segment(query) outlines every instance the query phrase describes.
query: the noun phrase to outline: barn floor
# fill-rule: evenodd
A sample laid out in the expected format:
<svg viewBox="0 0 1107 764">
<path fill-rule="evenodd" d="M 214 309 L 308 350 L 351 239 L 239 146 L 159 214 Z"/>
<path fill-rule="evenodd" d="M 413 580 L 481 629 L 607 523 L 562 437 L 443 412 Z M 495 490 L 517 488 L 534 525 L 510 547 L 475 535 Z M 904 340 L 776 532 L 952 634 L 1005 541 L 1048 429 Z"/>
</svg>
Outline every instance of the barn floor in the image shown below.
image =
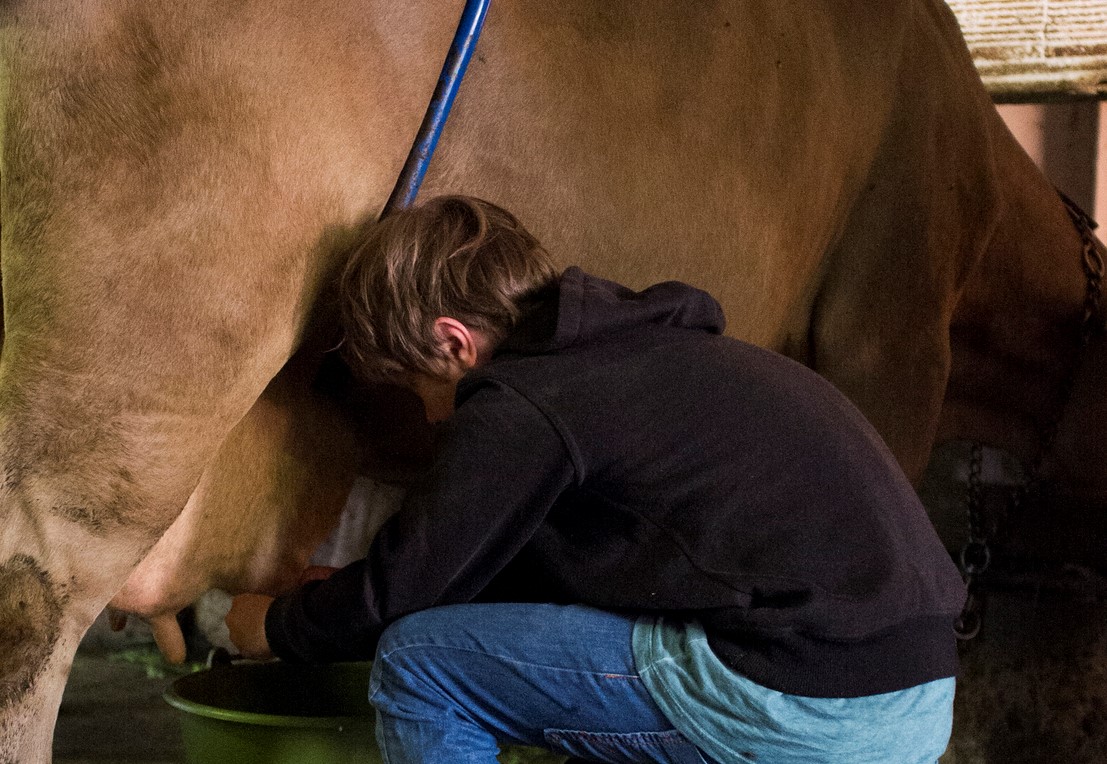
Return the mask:
<svg viewBox="0 0 1107 764">
<path fill-rule="evenodd" d="M 180 667 L 169 666 L 161 659 L 147 629 L 140 624 L 130 624 L 123 634 L 112 634 L 102 616 L 89 632 L 77 653 L 61 704 L 54 737 L 54 764 L 179 764 L 185 760 L 178 712 L 162 699 L 162 694 L 175 679 L 201 667 L 198 663 Z M 528 748 L 510 748 L 500 756 L 501 764 L 561 764 L 565 759 Z"/>
</svg>

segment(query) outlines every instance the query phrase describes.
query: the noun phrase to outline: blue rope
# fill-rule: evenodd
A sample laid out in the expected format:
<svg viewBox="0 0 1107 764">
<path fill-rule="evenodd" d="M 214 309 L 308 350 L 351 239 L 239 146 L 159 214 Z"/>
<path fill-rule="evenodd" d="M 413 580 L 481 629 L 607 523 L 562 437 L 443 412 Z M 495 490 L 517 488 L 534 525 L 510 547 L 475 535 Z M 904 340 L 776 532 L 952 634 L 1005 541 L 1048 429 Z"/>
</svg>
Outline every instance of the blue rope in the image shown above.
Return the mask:
<svg viewBox="0 0 1107 764">
<path fill-rule="evenodd" d="M 392 192 L 381 213 L 382 218 L 397 209 L 406 208 L 414 202 L 419 190 L 481 31 L 490 0 L 467 0 L 455 35 L 421 126 Z"/>
</svg>

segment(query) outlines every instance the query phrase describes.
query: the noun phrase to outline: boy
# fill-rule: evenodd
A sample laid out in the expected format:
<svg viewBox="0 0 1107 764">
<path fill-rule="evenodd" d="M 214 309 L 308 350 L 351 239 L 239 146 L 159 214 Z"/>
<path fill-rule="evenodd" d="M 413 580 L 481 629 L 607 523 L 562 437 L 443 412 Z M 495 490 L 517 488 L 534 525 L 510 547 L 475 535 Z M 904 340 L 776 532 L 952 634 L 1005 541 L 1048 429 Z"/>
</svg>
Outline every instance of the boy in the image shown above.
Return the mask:
<svg viewBox="0 0 1107 764">
<path fill-rule="evenodd" d="M 890 453 L 858 411 L 824 379 L 780 355 L 722 336 L 721 307 L 706 293 L 672 281 L 638 293 L 571 268 L 558 278 L 547 254 L 509 213 L 481 200 L 445 196 L 384 220 L 348 265 L 343 282 L 346 357 L 365 377 L 392 379 L 414 390 L 443 429 L 432 467 L 377 536 L 366 558 L 282 598 L 237 602 L 227 621 L 245 654 L 309 661 L 375 658 L 370 698 L 378 711 L 378 740 L 387 762 L 494 762 L 498 740 L 538 745 L 586 760 L 618 762 L 935 762 L 948 742 L 957 659 L 953 626 L 965 595 L 960 577 Z"/>
</svg>

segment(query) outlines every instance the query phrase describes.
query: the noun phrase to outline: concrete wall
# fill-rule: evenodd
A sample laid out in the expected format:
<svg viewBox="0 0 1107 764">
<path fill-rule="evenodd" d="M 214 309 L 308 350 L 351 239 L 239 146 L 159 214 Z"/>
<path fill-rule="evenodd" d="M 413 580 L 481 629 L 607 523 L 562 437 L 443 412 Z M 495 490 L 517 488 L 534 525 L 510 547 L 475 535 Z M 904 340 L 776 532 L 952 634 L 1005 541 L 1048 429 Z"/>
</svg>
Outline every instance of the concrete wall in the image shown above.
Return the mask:
<svg viewBox="0 0 1107 764">
<path fill-rule="evenodd" d="M 1051 180 L 1095 218 L 1107 224 L 1107 102 L 1083 102 L 1048 104 L 1012 104 L 999 106 L 1000 113 L 1019 141 Z"/>
</svg>

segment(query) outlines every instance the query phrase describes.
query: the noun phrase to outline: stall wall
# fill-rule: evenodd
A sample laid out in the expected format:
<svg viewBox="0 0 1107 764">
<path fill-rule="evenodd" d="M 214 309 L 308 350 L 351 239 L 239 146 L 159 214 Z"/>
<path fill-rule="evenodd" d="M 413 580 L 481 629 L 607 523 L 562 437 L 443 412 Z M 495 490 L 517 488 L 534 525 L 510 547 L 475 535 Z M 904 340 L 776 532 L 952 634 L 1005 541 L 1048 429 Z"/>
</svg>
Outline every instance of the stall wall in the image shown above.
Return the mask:
<svg viewBox="0 0 1107 764">
<path fill-rule="evenodd" d="M 1009 104 L 999 106 L 1000 113 L 1016 137 L 1051 181 L 1107 227 L 1107 102 L 1080 101 L 1067 103 L 1039 104 Z"/>
</svg>

